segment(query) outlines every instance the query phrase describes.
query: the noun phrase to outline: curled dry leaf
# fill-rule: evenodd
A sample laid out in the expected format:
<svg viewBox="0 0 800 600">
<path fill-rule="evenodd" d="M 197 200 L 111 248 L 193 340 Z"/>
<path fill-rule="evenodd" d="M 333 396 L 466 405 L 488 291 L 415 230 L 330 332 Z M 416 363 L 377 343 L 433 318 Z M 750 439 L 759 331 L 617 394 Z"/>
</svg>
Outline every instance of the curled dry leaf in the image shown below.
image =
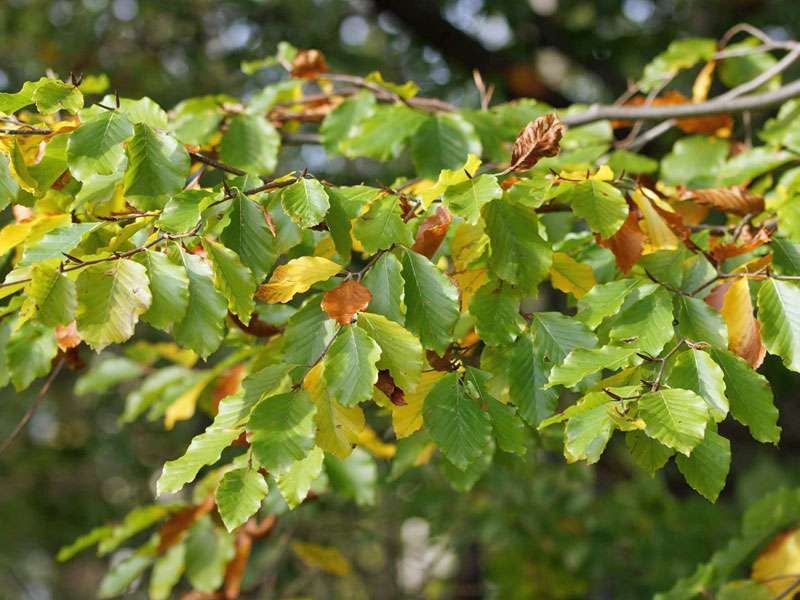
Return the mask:
<svg viewBox="0 0 800 600">
<path fill-rule="evenodd" d="M 530 169 L 543 158 L 556 156 L 560 150 L 560 142 L 564 132 L 564 128 L 557 115 L 551 113 L 539 117 L 527 125 L 518 136 L 513 145 L 511 165 L 509 170 L 524 171 Z"/>
<path fill-rule="evenodd" d="M 426 218 L 419 227 L 412 250 L 425 256 L 431 259 L 441 244 L 448 230 L 449 226 L 452 221 L 452 216 L 449 210 L 445 206 L 440 206 L 434 213 Z"/>
<path fill-rule="evenodd" d="M 737 242 L 718 244 L 714 246 L 711 253 L 714 261 L 718 264 L 729 258 L 746 254 L 769 242 L 770 238 L 769 231 L 765 228 L 759 229 L 755 235 L 750 235 L 745 229 L 740 237 L 741 243 Z"/>
<path fill-rule="evenodd" d="M 764 198 L 759 195 L 753 194 L 740 185 L 730 187 L 687 190 L 682 191 L 680 198 L 684 200 L 691 200 L 700 204 L 712 207 L 721 211 L 743 216 L 750 214 L 757 214 L 763 212 L 765 207 Z"/>
<path fill-rule="evenodd" d="M 368 306 L 372 298 L 372 294 L 366 286 L 354 280 L 349 280 L 324 294 L 321 304 L 321 308 L 333 319 L 342 325 L 346 325 L 351 323 L 355 314 Z"/>
<path fill-rule="evenodd" d="M 290 73 L 292 77 L 306 79 L 314 79 L 329 70 L 325 57 L 319 50 L 313 49 L 299 50 L 292 61 Z"/>
<path fill-rule="evenodd" d="M 642 255 L 645 240 L 645 236 L 640 227 L 635 207 L 631 207 L 625 221 L 618 231 L 611 237 L 607 239 L 603 239 L 597 236 L 599 244 L 609 249 L 614 255 L 618 267 L 623 273 L 627 274 Z"/>
<path fill-rule="evenodd" d="M 388 397 L 393 404 L 397 406 L 403 406 L 407 404 L 403 390 L 397 387 L 391 375 L 388 370 L 381 370 L 378 375 L 378 379 L 375 386 Z"/>
</svg>

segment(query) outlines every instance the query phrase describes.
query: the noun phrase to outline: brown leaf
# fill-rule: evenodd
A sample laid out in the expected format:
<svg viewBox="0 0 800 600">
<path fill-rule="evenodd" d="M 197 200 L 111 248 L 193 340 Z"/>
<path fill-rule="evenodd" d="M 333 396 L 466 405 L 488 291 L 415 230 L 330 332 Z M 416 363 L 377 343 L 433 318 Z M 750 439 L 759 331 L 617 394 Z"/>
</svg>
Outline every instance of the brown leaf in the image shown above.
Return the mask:
<svg viewBox="0 0 800 600">
<path fill-rule="evenodd" d="M 346 325 L 351 323 L 355 314 L 360 311 L 364 310 L 372 299 L 372 295 L 368 288 L 356 280 L 349 280 L 324 294 L 321 304 L 321 308 L 333 319 L 342 325 Z"/>
<path fill-rule="evenodd" d="M 56 340 L 59 349 L 65 352 L 78 346 L 82 340 L 77 330 L 76 322 L 73 321 L 67 325 L 57 325 L 55 329 Z"/>
<path fill-rule="evenodd" d="M 378 379 L 375 386 L 388 397 L 393 404 L 397 406 L 403 406 L 407 404 L 403 390 L 397 387 L 391 375 L 387 369 L 379 371 Z"/>
<path fill-rule="evenodd" d="M 212 393 L 211 402 L 212 413 L 216 413 L 219 404 L 222 399 L 237 392 L 245 373 L 245 368 L 243 364 L 240 364 L 225 370 L 216 380 Z"/>
<path fill-rule="evenodd" d="M 727 114 L 704 117 L 678 119 L 676 124 L 684 133 L 700 133 L 725 137 L 730 135 L 733 124 L 733 118 Z M 691 101 L 678 91 L 670 90 L 658 97 L 649 99 L 643 96 L 636 96 L 625 102 L 625 106 L 667 106 L 685 104 Z M 611 123 L 613 128 L 630 127 L 634 123 L 630 120 L 615 120 Z"/>
<path fill-rule="evenodd" d="M 290 73 L 292 77 L 307 79 L 316 79 L 320 75 L 328 71 L 329 69 L 324 56 L 319 50 L 312 49 L 306 50 L 299 50 L 292 61 Z"/>
<path fill-rule="evenodd" d="M 238 530 L 235 540 L 235 553 L 233 558 L 227 564 L 225 570 L 223 590 L 224 590 L 224 600 L 235 600 L 239 597 L 241 588 L 241 581 L 250 556 L 252 545 L 252 537 L 244 530 Z"/>
<path fill-rule="evenodd" d="M 431 259 L 441 244 L 448 230 L 449 226 L 452 221 L 452 216 L 447 207 L 440 206 L 435 212 L 424 220 L 419 227 L 412 250 L 421 254 Z"/>
<path fill-rule="evenodd" d="M 632 206 L 627 218 L 619 230 L 610 238 L 604 240 L 598 237 L 598 240 L 601 245 L 611 250 L 614 255 L 618 267 L 623 273 L 627 274 L 636 263 L 642 255 L 645 237 L 639 225 L 637 216 L 637 212 Z"/>
<path fill-rule="evenodd" d="M 718 264 L 729 258 L 746 254 L 767 243 L 771 240 L 767 229 L 761 227 L 755 235 L 751 235 L 744 230 L 740 238 L 744 243 L 740 244 L 737 242 L 718 244 L 714 246 L 711 253 L 714 260 Z"/>
<path fill-rule="evenodd" d="M 522 171 L 530 169 L 542 158 L 556 156 L 560 150 L 560 142 L 564 132 L 564 127 L 554 112 L 539 117 L 527 125 L 520 133 L 514 143 L 512 151 L 511 170 Z"/>
<path fill-rule="evenodd" d="M 179 542 L 186 530 L 193 525 L 196 521 L 209 512 L 214 508 L 215 503 L 213 494 L 209 494 L 201 504 L 187 507 L 173 514 L 161 527 L 159 531 L 159 543 L 158 550 L 159 554 L 164 552 Z"/>
<path fill-rule="evenodd" d="M 724 188 L 716 188 L 684 190 L 679 197 L 683 200 L 691 200 L 703 205 L 712 207 L 721 211 L 731 213 L 742 216 L 759 214 L 764 211 L 765 205 L 763 197 L 749 192 L 743 186 L 737 185 Z"/>
</svg>

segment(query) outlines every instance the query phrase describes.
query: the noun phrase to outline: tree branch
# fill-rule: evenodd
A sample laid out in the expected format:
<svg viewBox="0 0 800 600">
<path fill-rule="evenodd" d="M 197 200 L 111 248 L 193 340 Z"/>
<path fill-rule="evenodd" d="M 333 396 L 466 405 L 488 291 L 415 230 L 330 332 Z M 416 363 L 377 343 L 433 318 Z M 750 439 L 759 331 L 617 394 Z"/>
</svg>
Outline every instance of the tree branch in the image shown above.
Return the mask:
<svg viewBox="0 0 800 600">
<path fill-rule="evenodd" d="M 772 91 L 740 97 L 732 100 L 721 100 L 715 99 L 700 103 L 663 106 L 633 106 L 593 105 L 589 110 L 577 114 L 564 116 L 560 121 L 568 126 L 578 126 L 602 120 L 657 120 L 689 118 L 766 109 L 800 96 L 800 79 Z"/>
</svg>

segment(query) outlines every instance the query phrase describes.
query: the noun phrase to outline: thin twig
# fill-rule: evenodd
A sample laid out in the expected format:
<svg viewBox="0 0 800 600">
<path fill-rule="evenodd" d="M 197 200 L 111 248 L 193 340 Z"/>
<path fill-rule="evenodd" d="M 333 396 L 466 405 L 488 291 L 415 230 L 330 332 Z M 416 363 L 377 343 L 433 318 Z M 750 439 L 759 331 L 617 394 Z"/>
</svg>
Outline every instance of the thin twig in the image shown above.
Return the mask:
<svg viewBox="0 0 800 600">
<path fill-rule="evenodd" d="M 57 361 L 44 384 L 26 412 L 20 421 L 16 426 L 12 432 L 0 447 L 0 454 L 2 454 L 13 442 L 33 416 L 49 390 L 51 385 L 63 367 L 66 361 L 65 357 L 61 357 Z"/>
</svg>

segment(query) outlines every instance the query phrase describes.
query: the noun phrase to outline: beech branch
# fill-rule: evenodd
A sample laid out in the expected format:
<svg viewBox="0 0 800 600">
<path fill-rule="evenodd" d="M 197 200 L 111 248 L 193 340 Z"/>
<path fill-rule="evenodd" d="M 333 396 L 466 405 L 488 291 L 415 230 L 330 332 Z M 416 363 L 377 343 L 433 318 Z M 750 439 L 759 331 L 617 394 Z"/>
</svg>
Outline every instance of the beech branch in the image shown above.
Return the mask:
<svg viewBox="0 0 800 600">
<path fill-rule="evenodd" d="M 585 112 L 564 116 L 560 121 L 567 126 L 579 126 L 602 120 L 662 120 L 701 117 L 727 113 L 739 113 L 767 109 L 783 103 L 794 98 L 800 97 L 800 79 L 775 90 L 741 97 L 730 100 L 724 99 L 714 99 L 700 103 L 664 106 L 636 106 L 594 105 Z"/>
</svg>

